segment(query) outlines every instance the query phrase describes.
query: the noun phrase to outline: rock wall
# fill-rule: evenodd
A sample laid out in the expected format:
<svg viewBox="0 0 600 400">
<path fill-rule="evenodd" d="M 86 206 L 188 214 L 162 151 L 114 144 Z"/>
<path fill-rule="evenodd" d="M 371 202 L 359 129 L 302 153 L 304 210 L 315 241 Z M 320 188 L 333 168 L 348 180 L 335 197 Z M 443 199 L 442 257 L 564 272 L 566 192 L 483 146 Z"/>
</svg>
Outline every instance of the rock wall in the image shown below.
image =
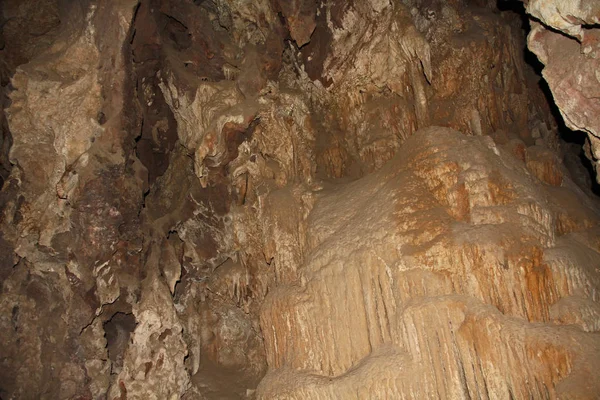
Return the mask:
<svg viewBox="0 0 600 400">
<path fill-rule="evenodd" d="M 592 162 L 596 171 L 596 180 L 600 182 L 598 168 L 600 157 L 600 127 L 597 116 L 600 111 L 600 100 L 598 94 L 600 90 L 599 62 L 600 50 L 600 31 L 598 27 L 600 20 L 600 4 L 594 0 L 564 1 L 555 0 L 547 1 L 530 0 L 525 2 L 527 12 L 532 19 L 532 26 L 528 38 L 528 47 L 544 65 L 542 73 L 552 93 L 553 98 L 567 127 L 573 130 L 587 133 L 586 155 Z"/>
<path fill-rule="evenodd" d="M 394 398 L 589 398 L 600 391 L 594 373 L 599 367 L 600 207 L 581 165 L 564 162 L 570 153 L 558 138 L 557 127 L 535 74 L 523 58 L 525 39 L 518 15 L 498 10 L 494 1 L 353 0 L 327 2 L 268 0 L 246 2 L 229 0 L 9 1 L 2 3 L 2 140 L 0 213 L 0 397 L 53 399 Z"/>
</svg>

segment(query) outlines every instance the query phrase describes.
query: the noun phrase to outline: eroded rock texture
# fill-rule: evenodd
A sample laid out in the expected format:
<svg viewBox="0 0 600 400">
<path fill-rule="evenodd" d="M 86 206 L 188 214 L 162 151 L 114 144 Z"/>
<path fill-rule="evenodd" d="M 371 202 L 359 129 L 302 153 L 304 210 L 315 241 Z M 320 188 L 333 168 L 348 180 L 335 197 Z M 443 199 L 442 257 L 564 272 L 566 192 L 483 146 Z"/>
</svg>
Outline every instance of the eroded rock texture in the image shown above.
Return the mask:
<svg viewBox="0 0 600 400">
<path fill-rule="evenodd" d="M 588 142 L 586 146 L 586 155 L 593 163 L 596 170 L 596 179 L 600 182 L 600 173 L 598 169 L 600 157 L 600 124 L 597 117 L 600 110 L 600 39 L 600 3 L 593 0 L 568 1 L 560 0 L 526 0 L 526 12 L 534 19 L 528 38 L 528 47 L 544 65 L 543 75 L 548 84 L 555 102 L 558 107 L 566 125 L 571 129 L 586 132 L 588 136 Z"/>
<path fill-rule="evenodd" d="M 558 136 L 557 127 L 535 74 L 523 57 L 525 39 L 519 16 L 486 1 L 355 0 L 326 2 L 273 0 L 8 1 L 2 2 L 2 76 L 0 295 L 0 397 L 55 399 L 174 399 L 523 398 L 593 398 L 599 391 L 600 331 L 600 204 L 591 189 L 589 174 Z M 582 15 L 557 28 L 581 40 L 598 13 L 581 2 Z M 526 7 L 545 24 L 554 19 L 532 0 Z M 575 105 L 573 110 L 591 118 L 572 128 L 590 127 L 598 112 Z M 547 34 L 549 46 L 554 33 L 534 25 L 528 46 Z M 578 58 L 567 72 L 587 71 Z M 544 75 L 554 92 L 549 63 Z"/>
</svg>

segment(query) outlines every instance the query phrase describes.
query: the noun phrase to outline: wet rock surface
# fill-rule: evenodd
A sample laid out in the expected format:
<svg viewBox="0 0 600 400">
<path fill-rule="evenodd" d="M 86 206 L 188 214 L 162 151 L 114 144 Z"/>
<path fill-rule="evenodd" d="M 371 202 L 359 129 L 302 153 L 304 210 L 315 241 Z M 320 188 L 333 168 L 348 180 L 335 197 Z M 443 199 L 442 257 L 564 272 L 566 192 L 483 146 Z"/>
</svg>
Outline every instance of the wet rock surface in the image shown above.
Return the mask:
<svg viewBox="0 0 600 400">
<path fill-rule="evenodd" d="M 581 147 L 564 143 L 536 73 L 522 58 L 526 42 L 520 17 L 487 1 L 314 1 L 157 0 L 48 2 L 10 1 L 2 2 L 0 176 L 0 397 L 54 399 L 399 398 L 590 398 L 600 391 L 595 374 L 599 367 L 600 205 L 579 155 Z M 526 9 L 535 19 L 527 44 L 546 66 L 543 73 L 569 128 L 586 130 L 591 139 L 584 151 L 593 161 L 595 152 L 593 63 L 594 3 L 555 7 L 562 23 L 541 2 L 529 1 Z M 572 61 L 574 67 L 566 68 L 563 61 L 586 46 Z"/>
</svg>

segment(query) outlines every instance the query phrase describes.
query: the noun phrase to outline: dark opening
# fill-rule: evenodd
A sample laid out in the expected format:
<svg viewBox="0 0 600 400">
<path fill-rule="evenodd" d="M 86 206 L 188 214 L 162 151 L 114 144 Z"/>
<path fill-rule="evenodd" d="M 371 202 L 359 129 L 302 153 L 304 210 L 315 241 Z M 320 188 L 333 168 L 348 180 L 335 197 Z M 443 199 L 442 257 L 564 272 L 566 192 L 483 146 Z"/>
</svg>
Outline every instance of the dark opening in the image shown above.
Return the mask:
<svg viewBox="0 0 600 400">
<path fill-rule="evenodd" d="M 586 181 L 589 182 L 589 189 L 596 195 L 600 196 L 600 185 L 596 180 L 596 174 L 592 162 L 585 156 L 584 147 L 587 140 L 587 134 L 580 131 L 574 131 L 567 127 L 558 107 L 555 103 L 552 93 L 546 81 L 543 77 L 542 72 L 544 66 L 535 55 L 526 46 L 523 50 L 523 56 L 526 63 L 531 66 L 534 71 L 539 77 L 538 84 L 546 99 L 553 117 L 557 125 L 559 139 L 566 144 L 574 144 L 578 146 L 577 155 L 588 174 Z M 529 17 L 527 16 L 523 2 L 519 0 L 497 0 L 497 8 L 502 12 L 511 12 L 517 14 L 521 21 L 521 26 L 527 35 L 531 28 Z"/>
<path fill-rule="evenodd" d="M 116 312 L 111 318 L 111 319 L 104 323 L 105 336 L 107 343 L 108 356 L 112 363 L 112 368 L 111 373 L 118 373 L 122 367 L 124 354 L 129 344 L 131 334 L 134 330 L 137 324 L 135 317 L 130 313 Z"/>
</svg>

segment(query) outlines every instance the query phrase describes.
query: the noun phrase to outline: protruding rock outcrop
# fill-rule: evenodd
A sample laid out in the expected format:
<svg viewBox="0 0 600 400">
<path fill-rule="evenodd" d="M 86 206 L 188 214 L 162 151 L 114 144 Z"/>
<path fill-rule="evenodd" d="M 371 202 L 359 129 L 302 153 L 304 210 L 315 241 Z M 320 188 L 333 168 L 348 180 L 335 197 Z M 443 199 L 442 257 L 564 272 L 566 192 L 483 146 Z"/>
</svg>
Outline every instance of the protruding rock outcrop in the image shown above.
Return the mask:
<svg viewBox="0 0 600 400">
<path fill-rule="evenodd" d="M 586 132 L 589 140 L 586 150 L 586 155 L 594 163 L 598 183 L 600 175 L 598 168 L 600 157 L 600 123 L 597 117 L 600 113 L 600 79 L 597 72 L 600 68 L 600 31 L 598 27 L 600 20 L 600 3 L 593 0 L 567 1 L 549 0 L 551 1 L 533 0 L 526 3 L 526 11 L 533 18 L 528 40 L 528 47 L 544 65 L 542 73 L 552 93 L 553 98 L 567 126 L 571 129 Z"/>
</svg>

